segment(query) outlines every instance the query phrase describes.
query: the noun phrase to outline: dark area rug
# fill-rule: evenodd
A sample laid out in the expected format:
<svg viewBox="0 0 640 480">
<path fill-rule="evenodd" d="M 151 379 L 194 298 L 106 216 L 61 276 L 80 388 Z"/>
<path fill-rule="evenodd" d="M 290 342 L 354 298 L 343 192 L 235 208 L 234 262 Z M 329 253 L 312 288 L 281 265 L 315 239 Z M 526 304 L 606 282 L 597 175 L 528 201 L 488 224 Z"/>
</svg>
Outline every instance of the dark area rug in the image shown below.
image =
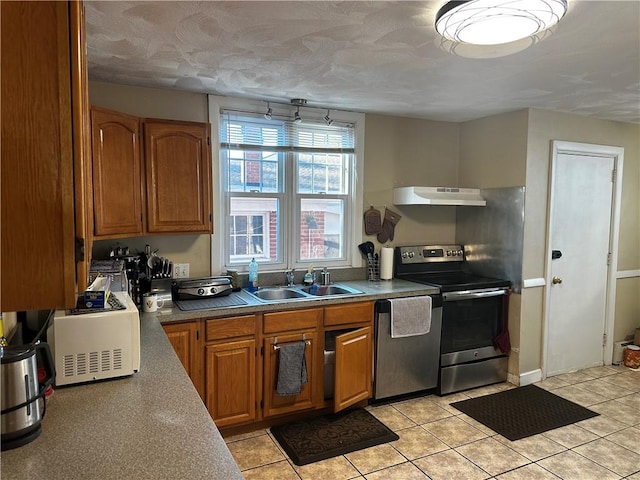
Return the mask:
<svg viewBox="0 0 640 480">
<path fill-rule="evenodd" d="M 485 396 L 457 402 L 450 404 L 452 406 L 512 441 L 520 439 L 600 415 L 575 403 L 558 396 L 534 385 L 528 385 Z"/>
<path fill-rule="evenodd" d="M 367 411 L 361 408 L 306 420 L 293 422 L 279 426 L 271 427 L 271 432 L 291 459 L 297 465 L 304 465 L 369 447 L 400 439 L 397 435 Z"/>
</svg>

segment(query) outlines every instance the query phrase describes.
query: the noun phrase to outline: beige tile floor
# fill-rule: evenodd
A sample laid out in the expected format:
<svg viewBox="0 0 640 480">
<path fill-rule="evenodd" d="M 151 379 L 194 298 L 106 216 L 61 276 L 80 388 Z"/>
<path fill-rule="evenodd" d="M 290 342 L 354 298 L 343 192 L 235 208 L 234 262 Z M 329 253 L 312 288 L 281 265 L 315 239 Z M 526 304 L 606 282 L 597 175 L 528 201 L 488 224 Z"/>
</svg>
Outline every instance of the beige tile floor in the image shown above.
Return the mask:
<svg viewBox="0 0 640 480">
<path fill-rule="evenodd" d="M 428 396 L 401 401 L 395 403 L 368 407 L 369 411 L 399 435 L 399 440 L 301 467 L 294 465 L 266 429 L 225 439 L 231 452 L 247 480 L 344 480 L 351 479 L 384 480 L 476 480 L 488 479 L 511 480 L 542 480 L 553 479 L 576 480 L 640 479 L 640 373 L 621 366 L 591 368 L 550 378 L 536 385 L 598 412 L 600 416 L 517 441 L 510 441 L 448 405 L 463 399 L 492 393 L 514 387 L 509 384 L 494 385 L 443 397 Z"/>
</svg>

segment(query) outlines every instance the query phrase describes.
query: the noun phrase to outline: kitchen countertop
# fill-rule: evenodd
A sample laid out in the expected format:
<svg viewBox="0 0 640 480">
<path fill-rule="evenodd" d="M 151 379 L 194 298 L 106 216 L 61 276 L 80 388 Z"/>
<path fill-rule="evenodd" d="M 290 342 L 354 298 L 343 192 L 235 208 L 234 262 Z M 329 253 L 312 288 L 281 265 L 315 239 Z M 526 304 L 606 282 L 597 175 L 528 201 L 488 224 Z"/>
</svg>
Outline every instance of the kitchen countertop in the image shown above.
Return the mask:
<svg viewBox="0 0 640 480">
<path fill-rule="evenodd" d="M 273 311 L 278 311 L 326 306 L 331 304 L 352 303 L 356 301 L 363 301 L 438 293 L 438 288 L 402 280 L 394 279 L 375 282 L 354 280 L 335 282 L 335 284 L 347 286 L 363 292 L 362 294 L 349 294 L 333 296 L 283 300 L 266 302 L 258 300 L 244 291 L 231 293 L 230 298 L 238 297 L 245 301 L 245 305 L 226 307 L 221 307 L 204 310 L 183 311 L 176 307 L 160 309 L 155 313 L 147 313 L 141 314 L 142 317 L 155 318 L 162 323 L 181 322 L 203 318 L 213 318 Z"/>
<path fill-rule="evenodd" d="M 57 388 L 48 402 L 40 436 L 27 445 L 0 453 L 0 477 L 13 480 L 130 479 L 244 479 L 221 436 L 157 320 L 141 317 L 141 367 L 139 372 L 129 377 L 88 384 Z"/>
<path fill-rule="evenodd" d="M 243 478 L 224 441 L 172 348 L 162 328 L 161 323 L 279 310 L 295 309 L 361 301 L 436 293 L 438 289 L 396 279 L 378 282 L 358 281 L 338 282 L 363 292 L 362 294 L 262 303 L 244 292 L 231 293 L 240 296 L 246 301 L 246 305 L 185 312 L 176 307 L 140 315 L 141 335 L 141 367 L 139 372 L 129 377 L 76 386 L 57 388 L 48 402 L 40 436 L 27 445 L 0 454 L 0 477 L 14 480 L 29 479 L 65 480 L 78 479 L 173 479 L 179 478 L 235 480 Z"/>
</svg>

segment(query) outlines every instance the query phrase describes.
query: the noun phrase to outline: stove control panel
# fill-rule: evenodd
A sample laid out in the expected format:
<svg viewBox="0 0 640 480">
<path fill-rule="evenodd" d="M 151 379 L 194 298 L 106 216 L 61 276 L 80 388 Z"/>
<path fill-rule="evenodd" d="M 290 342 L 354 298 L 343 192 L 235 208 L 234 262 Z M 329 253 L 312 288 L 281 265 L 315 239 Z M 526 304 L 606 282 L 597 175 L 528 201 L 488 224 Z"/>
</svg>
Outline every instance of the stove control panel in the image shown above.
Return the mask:
<svg viewBox="0 0 640 480">
<path fill-rule="evenodd" d="M 410 246 L 396 247 L 396 256 L 402 264 L 415 264 L 437 262 L 460 262 L 464 261 L 464 249 L 462 245 L 422 245 L 420 246 Z"/>
</svg>

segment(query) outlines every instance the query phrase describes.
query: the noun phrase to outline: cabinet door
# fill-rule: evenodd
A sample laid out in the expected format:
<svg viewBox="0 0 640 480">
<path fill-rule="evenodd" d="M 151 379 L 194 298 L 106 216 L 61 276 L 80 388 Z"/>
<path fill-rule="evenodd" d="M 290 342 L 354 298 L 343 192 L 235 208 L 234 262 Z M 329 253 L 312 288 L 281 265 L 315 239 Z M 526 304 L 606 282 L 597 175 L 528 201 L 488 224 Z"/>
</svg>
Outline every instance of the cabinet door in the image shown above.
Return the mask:
<svg viewBox="0 0 640 480">
<path fill-rule="evenodd" d="M 73 145 L 74 125 L 72 121 L 71 92 L 71 68 L 79 60 L 70 53 L 70 42 L 78 32 L 71 30 L 69 22 L 70 11 L 68 2 L 17 2 L 1 1 L 0 6 L 1 35 L 0 118 L 1 140 L 0 185 L 2 281 L 0 287 L 0 311 L 12 311 L 69 308 L 75 306 L 76 280 L 74 207 Z"/>
<path fill-rule="evenodd" d="M 172 232 L 177 233 L 212 233 L 211 159 L 208 145 L 209 133 L 209 125 L 202 123 L 153 120 L 147 119 L 144 124 L 147 207 L 147 232 L 152 233 Z"/>
<path fill-rule="evenodd" d="M 253 421 L 256 416 L 256 380 L 255 376 L 256 356 L 256 343 L 254 339 L 206 345 L 206 383 L 207 399 L 206 404 L 209 412 L 218 427 L 233 425 Z"/>
<path fill-rule="evenodd" d="M 141 235 L 143 231 L 141 214 L 142 208 L 141 165 L 139 138 L 139 118 L 132 116 L 96 107 L 91 107 L 92 135 L 92 155 L 94 230 L 96 236 L 113 235 Z"/>
<path fill-rule="evenodd" d="M 302 334 L 279 335 L 275 337 L 265 337 L 264 342 L 264 374 L 263 413 L 264 417 L 289 413 L 307 409 L 315 408 L 318 403 L 319 390 L 316 377 L 318 348 L 315 332 L 305 332 L 304 337 L 307 343 L 305 354 L 308 381 L 302 388 L 298 395 L 284 396 L 278 395 L 276 391 L 279 367 L 279 350 L 274 348 L 274 344 L 280 345 L 288 342 L 301 341 Z"/>
<path fill-rule="evenodd" d="M 340 411 L 356 403 L 369 398 L 372 391 L 372 327 L 364 327 L 336 337 L 335 366 L 334 411 Z"/>
<path fill-rule="evenodd" d="M 178 357 L 203 401 L 205 400 L 205 395 L 201 337 L 200 332 L 201 322 L 188 322 L 190 323 L 166 324 L 162 326 Z"/>
</svg>

